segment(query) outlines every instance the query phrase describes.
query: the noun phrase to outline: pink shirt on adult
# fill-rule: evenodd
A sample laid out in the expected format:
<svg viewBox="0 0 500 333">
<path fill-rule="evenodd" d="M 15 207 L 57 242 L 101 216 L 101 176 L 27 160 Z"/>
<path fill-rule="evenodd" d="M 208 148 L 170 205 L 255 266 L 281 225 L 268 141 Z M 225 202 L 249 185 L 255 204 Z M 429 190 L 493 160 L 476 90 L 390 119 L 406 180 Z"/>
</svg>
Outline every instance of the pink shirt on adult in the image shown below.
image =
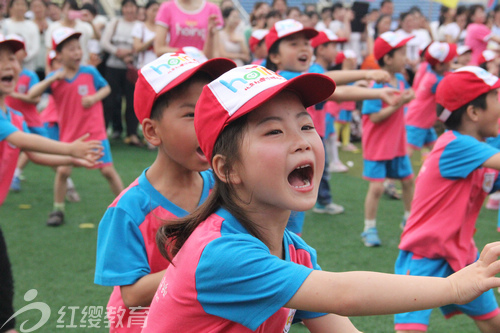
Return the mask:
<svg viewBox="0 0 500 333">
<path fill-rule="evenodd" d="M 177 0 L 163 2 L 160 7 L 156 17 L 156 24 L 163 26 L 169 30 L 169 46 L 174 47 L 179 47 L 192 46 L 197 48 L 203 50 L 206 39 L 208 24 L 210 16 L 215 15 L 219 22 L 223 22 L 222 14 L 218 6 L 205 0 L 197 11 L 187 11 L 181 8 Z"/>
<path fill-rule="evenodd" d="M 492 33 L 490 29 L 486 25 L 477 23 L 472 23 L 467 26 L 466 33 L 465 44 L 471 48 L 472 52 L 471 61 L 470 65 L 478 65 L 478 59 L 482 52 L 486 50 L 488 41 L 491 37 Z"/>
</svg>

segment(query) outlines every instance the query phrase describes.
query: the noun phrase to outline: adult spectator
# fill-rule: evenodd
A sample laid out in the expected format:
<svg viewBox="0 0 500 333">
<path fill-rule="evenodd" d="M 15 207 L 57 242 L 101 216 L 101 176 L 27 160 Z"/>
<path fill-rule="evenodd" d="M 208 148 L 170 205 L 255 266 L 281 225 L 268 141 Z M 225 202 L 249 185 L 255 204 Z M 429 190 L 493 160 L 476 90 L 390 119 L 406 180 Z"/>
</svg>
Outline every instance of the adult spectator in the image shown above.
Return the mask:
<svg viewBox="0 0 500 333">
<path fill-rule="evenodd" d="M 392 18 L 391 19 L 391 24 L 390 29 L 391 31 L 395 31 L 397 29 L 398 25 L 397 21 L 395 21 L 393 16 L 394 14 L 394 5 L 392 1 L 393 0 L 383 0 L 380 5 L 380 15 L 387 15 Z"/>
<path fill-rule="evenodd" d="M 158 57 L 167 52 L 173 52 L 185 46 L 193 46 L 203 51 L 207 58 L 212 58 L 215 56 L 217 41 L 217 27 L 221 28 L 223 21 L 221 12 L 218 6 L 208 1 L 202 0 L 188 0 L 184 1 L 165 1 L 161 5 L 156 18 L 156 34 L 154 44 L 155 51 Z"/>
<path fill-rule="evenodd" d="M 27 0 L 11 0 L 8 7 L 9 17 L 4 20 L 2 24 L 2 28 L 4 35 L 15 34 L 21 36 L 24 41 L 27 55 L 23 62 L 23 67 L 32 71 L 35 71 L 35 60 L 40 47 L 40 35 L 38 27 L 33 21 L 25 19 L 25 15 L 28 10 L 28 4 Z"/>
<path fill-rule="evenodd" d="M 266 15 L 271 11 L 271 7 L 265 2 L 256 2 L 250 15 L 250 23 L 253 31 L 254 30 L 265 29 L 266 27 Z"/>
<path fill-rule="evenodd" d="M 45 76 L 45 68 L 47 56 L 47 52 L 45 46 L 45 34 L 47 30 L 50 23 L 49 19 L 47 18 L 48 6 L 43 0 L 32 0 L 30 4 L 30 9 L 33 14 L 33 22 L 37 25 L 39 34 L 39 48 L 34 61 L 35 65 L 35 70 L 41 81 Z"/>
<path fill-rule="evenodd" d="M 332 7 L 323 7 L 320 14 L 321 20 L 316 24 L 315 29 L 319 31 L 323 31 L 327 29 L 329 29 L 330 25 L 333 20 L 332 13 Z"/>
<path fill-rule="evenodd" d="M 378 36 L 390 30 L 390 26 L 393 19 L 388 15 L 380 15 L 376 21 L 374 25 L 372 30 L 367 31 L 367 55 L 364 60 L 361 66 L 361 69 L 380 69 L 378 63 L 373 54 L 374 42 Z M 368 24 L 366 28 L 368 29 Z"/>
<path fill-rule="evenodd" d="M 272 10 L 267 14 L 266 19 L 266 27 L 267 29 L 271 29 L 274 25 L 277 22 L 281 20 L 281 15 L 278 11 L 274 10 Z"/>
<path fill-rule="evenodd" d="M 136 19 L 138 6 L 134 0 L 123 0 L 121 4 L 121 15 L 114 19 L 106 26 L 101 39 L 101 45 L 104 50 L 109 53 L 106 65 L 105 77 L 111 88 L 111 94 L 104 99 L 104 106 L 106 126 L 107 128 L 111 122 L 112 130 L 112 139 L 116 139 L 120 138 L 123 130 L 122 119 L 122 100 L 125 96 L 125 112 L 126 134 L 125 142 L 131 145 L 138 146 L 143 146 L 137 135 L 138 121 L 133 108 L 133 99 L 135 82 L 132 82 L 127 79 L 127 71 L 128 65 L 132 65 L 134 60 L 132 31 L 136 23 Z"/>
<path fill-rule="evenodd" d="M 88 64 L 96 67 L 100 65 L 102 60 L 100 55 L 101 53 L 100 40 L 104 26 L 95 24 L 95 18 L 97 15 L 97 10 L 95 6 L 91 3 L 87 2 L 88 3 L 83 4 L 81 10 L 81 20 L 90 24 L 93 30 L 93 34 L 87 45 L 89 53 L 89 59 Z"/>
<path fill-rule="evenodd" d="M 440 12 L 437 29 L 435 39 L 438 41 L 442 42 L 446 42 L 446 30 L 448 25 L 454 22 L 455 22 L 455 17 L 457 12 L 455 8 L 450 8 L 446 6 L 442 5 L 440 8 Z"/>
<path fill-rule="evenodd" d="M 341 3 L 336 3 L 332 8 L 332 13 L 333 21 L 329 24 L 329 29 L 338 36 L 345 39 L 349 40 L 351 36 L 351 21 L 353 20 L 354 16 L 353 12 L 349 9 L 345 8 Z"/>
<path fill-rule="evenodd" d="M 472 5 L 469 9 L 469 16 L 468 23 L 466 30 L 465 44 L 471 48 L 472 52 L 471 61 L 471 65 L 478 65 L 478 59 L 481 54 L 486 48 L 489 41 L 500 43 L 500 36 L 496 36 L 492 34 L 491 30 L 484 24 L 486 20 L 486 14 L 483 5 Z"/>
<path fill-rule="evenodd" d="M 295 19 L 293 20 L 299 21 L 302 13 L 300 9 L 299 8 L 294 6 L 295 7 L 290 7 L 287 9 L 286 18 L 291 19 Z"/>
<path fill-rule="evenodd" d="M 141 68 L 148 63 L 154 61 L 157 57 L 153 46 L 156 30 L 155 23 L 155 19 L 160 6 L 158 2 L 151 0 L 145 5 L 145 22 L 137 22 L 133 28 L 132 32 L 134 52 L 138 54 L 137 61 L 137 67 Z"/>
<path fill-rule="evenodd" d="M 466 6 L 457 6 L 456 13 L 454 22 L 447 24 L 444 30 L 445 41 L 449 43 L 454 43 L 460 46 L 465 44 L 466 31 L 468 16 L 468 10 Z"/>
<path fill-rule="evenodd" d="M 281 19 L 285 19 L 286 17 L 288 7 L 287 2 L 286 0 L 273 0 L 271 5 L 273 9 L 274 10 L 278 11 L 281 17 Z"/>
<path fill-rule="evenodd" d="M 82 50 L 82 64 L 87 64 L 89 59 L 88 41 L 93 37 L 93 30 L 91 25 L 81 20 L 81 12 L 76 0 L 64 0 L 62 5 L 61 18 L 59 21 L 50 24 L 45 34 L 45 45 L 47 50 L 49 51 L 53 48 L 52 41 L 52 33 L 57 29 L 61 27 L 69 27 L 82 34 L 79 39 Z"/>
<path fill-rule="evenodd" d="M 51 22 L 55 22 L 59 21 L 62 17 L 62 11 L 58 4 L 55 2 L 50 2 L 47 4 L 48 8 L 48 17 Z"/>
<path fill-rule="evenodd" d="M 231 59 L 239 66 L 241 66 L 250 61 L 250 54 L 243 34 L 241 34 L 237 28 L 241 21 L 238 11 L 234 8 L 230 7 L 223 10 L 222 14 L 224 21 L 224 28 L 219 31 L 219 56 Z"/>
</svg>

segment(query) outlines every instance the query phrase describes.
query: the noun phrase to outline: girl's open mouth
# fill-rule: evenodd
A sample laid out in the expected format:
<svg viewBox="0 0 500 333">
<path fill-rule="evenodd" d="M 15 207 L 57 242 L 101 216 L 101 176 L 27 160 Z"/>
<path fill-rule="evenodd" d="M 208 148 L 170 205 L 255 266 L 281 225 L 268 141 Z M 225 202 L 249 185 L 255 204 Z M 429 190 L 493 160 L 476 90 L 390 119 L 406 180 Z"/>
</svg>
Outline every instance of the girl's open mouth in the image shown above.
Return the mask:
<svg viewBox="0 0 500 333">
<path fill-rule="evenodd" d="M 311 185 L 312 181 L 313 173 L 313 169 L 310 164 L 304 164 L 296 168 L 289 174 L 288 179 L 289 184 L 293 187 L 297 189 L 305 188 Z"/>
</svg>

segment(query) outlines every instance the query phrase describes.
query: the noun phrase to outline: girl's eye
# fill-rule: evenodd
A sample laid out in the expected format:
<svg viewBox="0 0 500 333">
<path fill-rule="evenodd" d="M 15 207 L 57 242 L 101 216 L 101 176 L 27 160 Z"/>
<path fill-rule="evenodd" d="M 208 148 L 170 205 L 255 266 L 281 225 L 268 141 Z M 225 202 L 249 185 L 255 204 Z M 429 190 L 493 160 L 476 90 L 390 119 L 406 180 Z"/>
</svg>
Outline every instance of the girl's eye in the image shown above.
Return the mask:
<svg viewBox="0 0 500 333">
<path fill-rule="evenodd" d="M 194 112 L 190 113 L 188 113 L 184 115 L 184 117 L 189 118 L 194 118 Z"/>
<path fill-rule="evenodd" d="M 280 130 L 275 129 L 277 130 L 272 130 L 266 133 L 266 136 L 275 135 L 277 135 L 283 132 Z"/>
<path fill-rule="evenodd" d="M 303 127 L 302 125 L 302 130 L 313 130 L 315 127 L 311 125 L 304 125 Z"/>
</svg>

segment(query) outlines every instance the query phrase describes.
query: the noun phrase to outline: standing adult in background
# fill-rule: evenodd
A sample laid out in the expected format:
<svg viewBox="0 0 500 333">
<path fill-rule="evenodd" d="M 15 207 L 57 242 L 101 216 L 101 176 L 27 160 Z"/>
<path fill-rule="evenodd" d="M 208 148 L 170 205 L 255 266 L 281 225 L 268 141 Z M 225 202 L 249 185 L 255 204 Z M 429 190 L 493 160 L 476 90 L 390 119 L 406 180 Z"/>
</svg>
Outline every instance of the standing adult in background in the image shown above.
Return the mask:
<svg viewBox="0 0 500 333">
<path fill-rule="evenodd" d="M 457 12 L 455 8 L 450 8 L 446 6 L 442 5 L 440 8 L 440 12 L 437 29 L 436 34 L 436 40 L 442 42 L 446 42 L 446 30 L 448 25 L 454 22 L 455 22 L 455 17 Z"/>
<path fill-rule="evenodd" d="M 273 0 L 271 5 L 273 9 L 274 10 L 278 11 L 282 19 L 285 19 L 286 17 L 288 7 L 287 2 L 286 0 Z"/>
<path fill-rule="evenodd" d="M 241 21 L 239 13 L 236 9 L 231 7 L 223 10 L 222 13 L 224 21 L 224 28 L 219 31 L 219 55 L 222 57 L 228 58 L 234 61 L 239 67 L 249 62 L 250 62 L 250 54 L 244 36 L 237 28 Z"/>
<path fill-rule="evenodd" d="M 486 18 L 486 14 L 483 5 L 473 5 L 469 7 L 469 13 L 468 24 L 466 30 L 465 44 L 471 48 L 472 52 L 471 65 L 478 65 L 478 59 L 482 52 L 486 49 L 487 45 L 490 40 L 495 42 L 500 43 L 500 36 L 496 36 L 492 34 L 491 30 L 485 25 Z"/>
<path fill-rule="evenodd" d="M 465 41 L 468 16 L 468 10 L 466 6 L 458 6 L 456 10 L 455 21 L 446 25 L 444 33 L 445 37 L 445 42 L 450 43 L 454 43 L 460 46 L 464 45 Z"/>
<path fill-rule="evenodd" d="M 68 27 L 82 34 L 79 39 L 82 50 L 82 64 L 87 64 L 89 57 L 88 43 L 93 35 L 93 31 L 91 25 L 81 20 L 81 12 L 76 0 L 64 0 L 62 5 L 61 18 L 60 20 L 50 24 L 45 34 L 45 45 L 47 50 L 49 51 L 53 49 L 52 34 L 55 30 L 61 27 Z"/>
<path fill-rule="evenodd" d="M 112 125 L 112 139 L 116 139 L 120 138 L 123 130 L 122 119 L 122 98 L 125 97 L 126 104 L 125 110 L 126 134 L 125 143 L 136 146 L 143 146 L 137 135 L 138 123 L 133 106 L 133 99 L 135 82 L 130 82 L 127 78 L 127 65 L 132 64 L 134 60 L 133 42 L 132 31 L 136 23 L 136 19 L 138 6 L 134 0 L 123 0 L 121 4 L 121 15 L 114 19 L 106 26 L 101 39 L 101 45 L 104 50 L 110 54 L 106 62 L 106 68 L 105 77 L 111 88 L 112 92 L 104 101 L 104 107 L 106 126 Z"/>
<path fill-rule="evenodd" d="M 222 28 L 223 19 L 221 12 L 218 6 L 206 0 L 172 0 L 163 2 L 161 5 L 156 18 L 156 34 L 154 44 L 155 51 L 158 57 L 167 52 L 175 52 L 180 48 L 187 46 L 193 46 L 203 51 L 208 59 L 215 57 L 217 50 L 217 41 L 218 35 L 215 29 Z"/>
<path fill-rule="evenodd" d="M 329 29 L 330 25 L 333 20 L 332 11 L 332 7 L 323 7 L 320 14 L 321 20 L 316 24 L 315 29 L 318 31 L 323 31 L 327 29 Z"/>
<path fill-rule="evenodd" d="M 133 44 L 134 52 L 138 55 L 137 60 L 137 68 L 141 68 L 148 63 L 154 61 L 157 57 L 153 45 L 155 37 L 155 33 L 156 29 L 155 24 L 155 19 L 160 5 L 155 0 L 150 0 L 145 7 L 145 22 L 136 22 L 132 30 Z"/>
<path fill-rule="evenodd" d="M 248 45 L 249 40 L 251 35 L 253 31 L 261 29 L 266 29 L 266 15 L 270 12 L 271 8 L 266 2 L 256 2 L 250 14 L 250 27 L 247 27 L 244 32 L 246 44 Z"/>
<path fill-rule="evenodd" d="M 398 27 L 398 22 L 394 19 L 393 14 L 394 16 L 394 5 L 392 1 L 393 0 L 383 0 L 380 5 L 380 15 L 387 15 L 392 18 L 391 19 L 391 24 L 390 29 L 391 31 L 395 31 Z"/>
<path fill-rule="evenodd" d="M 47 17 L 48 5 L 42 0 L 32 0 L 30 4 L 30 9 L 33 14 L 33 22 L 37 25 L 39 34 L 39 49 L 35 58 L 35 71 L 39 77 L 40 80 L 43 80 L 45 76 L 45 69 L 46 65 L 47 53 L 45 46 L 45 33 L 47 30 L 50 23 L 49 19 Z"/>
<path fill-rule="evenodd" d="M 92 36 L 88 43 L 89 57 L 88 64 L 95 67 L 99 66 L 102 62 L 101 55 L 100 39 L 105 25 L 98 25 L 94 23 L 97 15 L 97 10 L 95 6 L 91 3 L 87 2 L 82 5 L 81 10 L 81 20 L 91 25 L 93 32 Z"/>
<path fill-rule="evenodd" d="M 27 0 L 11 0 L 8 7 L 9 17 L 4 20 L 2 24 L 3 35 L 15 34 L 22 37 L 24 41 L 27 55 L 23 63 L 23 67 L 32 71 L 35 71 L 35 61 L 40 45 L 40 35 L 39 30 L 36 24 L 30 20 L 25 19 L 25 15 L 28 10 L 28 4 Z"/>
<path fill-rule="evenodd" d="M 48 17 L 51 22 L 55 22 L 59 21 L 62 17 L 62 11 L 58 4 L 54 2 L 48 2 L 47 7 L 48 5 Z"/>
</svg>

